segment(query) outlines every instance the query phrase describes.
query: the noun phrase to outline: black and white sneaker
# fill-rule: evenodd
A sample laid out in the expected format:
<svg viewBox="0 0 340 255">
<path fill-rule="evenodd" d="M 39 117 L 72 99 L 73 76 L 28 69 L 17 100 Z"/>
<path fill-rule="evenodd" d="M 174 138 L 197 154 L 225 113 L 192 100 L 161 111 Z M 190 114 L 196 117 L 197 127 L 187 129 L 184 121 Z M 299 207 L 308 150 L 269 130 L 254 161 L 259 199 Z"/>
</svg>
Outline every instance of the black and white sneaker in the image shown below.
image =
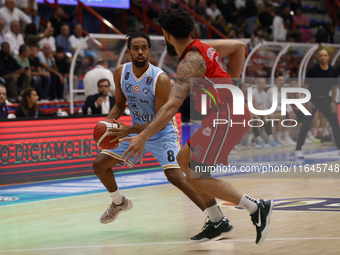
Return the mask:
<svg viewBox="0 0 340 255">
<path fill-rule="evenodd" d="M 229 220 L 225 217 L 223 217 L 220 222 L 214 223 L 210 221 L 206 222 L 202 229 L 202 232 L 192 237 L 191 237 L 190 241 L 193 243 L 196 243 L 210 241 L 215 241 L 227 236 L 233 230 L 233 226 L 230 224 Z"/>
<path fill-rule="evenodd" d="M 257 211 L 252 214 L 251 215 L 251 219 L 256 228 L 257 235 L 256 240 L 256 244 L 261 244 L 265 239 L 269 229 L 270 218 L 274 204 L 273 200 L 266 200 L 260 199 L 257 203 L 258 207 Z"/>
</svg>

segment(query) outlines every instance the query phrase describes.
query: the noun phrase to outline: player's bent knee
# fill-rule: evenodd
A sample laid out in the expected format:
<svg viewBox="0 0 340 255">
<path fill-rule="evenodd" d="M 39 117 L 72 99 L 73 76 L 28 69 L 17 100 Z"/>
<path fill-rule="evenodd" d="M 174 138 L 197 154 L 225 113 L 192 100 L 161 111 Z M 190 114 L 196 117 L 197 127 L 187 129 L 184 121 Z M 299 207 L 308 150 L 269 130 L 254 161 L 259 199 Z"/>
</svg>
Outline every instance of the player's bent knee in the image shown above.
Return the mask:
<svg viewBox="0 0 340 255">
<path fill-rule="evenodd" d="M 174 186 L 179 187 L 180 187 L 183 181 L 185 181 L 185 178 L 181 170 L 182 169 L 167 169 L 165 172 L 165 174 L 169 182 L 173 184 Z"/>
</svg>

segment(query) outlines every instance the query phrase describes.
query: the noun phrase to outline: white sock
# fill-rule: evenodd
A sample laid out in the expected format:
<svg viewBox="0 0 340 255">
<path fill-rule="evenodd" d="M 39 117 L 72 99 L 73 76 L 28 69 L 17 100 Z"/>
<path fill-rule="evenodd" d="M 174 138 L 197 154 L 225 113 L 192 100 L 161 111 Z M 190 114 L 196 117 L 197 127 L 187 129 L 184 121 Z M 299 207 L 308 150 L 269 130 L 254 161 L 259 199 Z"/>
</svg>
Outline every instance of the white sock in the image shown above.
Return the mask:
<svg viewBox="0 0 340 255">
<path fill-rule="evenodd" d="M 268 142 L 269 144 L 272 140 L 273 142 L 273 134 L 269 134 L 271 135 L 268 135 Z"/>
<path fill-rule="evenodd" d="M 221 221 L 221 220 L 224 216 L 222 212 L 217 204 L 214 205 L 210 207 L 206 208 L 206 210 L 209 216 L 210 221 L 215 223 Z"/>
<path fill-rule="evenodd" d="M 283 139 L 285 139 L 289 138 L 289 135 L 288 130 L 284 130 L 286 131 L 283 131 L 282 136 Z"/>
<path fill-rule="evenodd" d="M 250 214 L 254 213 L 257 209 L 257 207 L 258 209 L 257 200 L 252 198 L 245 194 L 244 194 L 241 199 L 239 205 L 241 207 L 249 211 Z"/>
<path fill-rule="evenodd" d="M 308 137 L 312 136 L 312 135 L 311 131 L 308 131 L 307 136 Z"/>
<path fill-rule="evenodd" d="M 247 145 L 251 145 L 252 144 L 253 134 L 247 134 Z"/>
<path fill-rule="evenodd" d="M 257 143 L 260 143 L 262 140 L 261 136 L 257 136 L 256 139 Z"/>
<path fill-rule="evenodd" d="M 276 138 L 276 142 L 277 141 L 281 140 L 282 136 L 282 132 L 276 132 L 275 134 Z"/>
<path fill-rule="evenodd" d="M 318 135 L 317 134 L 318 128 L 312 128 L 313 137 L 314 136 Z"/>
<path fill-rule="evenodd" d="M 122 203 L 123 201 L 121 193 L 120 194 L 119 189 L 117 189 L 117 190 L 113 192 L 109 192 L 109 193 L 111 197 L 113 202 L 117 205 L 123 204 Z"/>
<path fill-rule="evenodd" d="M 203 211 L 208 218 L 209 216 L 207 209 L 206 209 Z"/>
<path fill-rule="evenodd" d="M 323 128 L 322 129 L 322 136 L 324 137 L 329 135 L 328 129 L 329 128 L 325 127 Z"/>
</svg>

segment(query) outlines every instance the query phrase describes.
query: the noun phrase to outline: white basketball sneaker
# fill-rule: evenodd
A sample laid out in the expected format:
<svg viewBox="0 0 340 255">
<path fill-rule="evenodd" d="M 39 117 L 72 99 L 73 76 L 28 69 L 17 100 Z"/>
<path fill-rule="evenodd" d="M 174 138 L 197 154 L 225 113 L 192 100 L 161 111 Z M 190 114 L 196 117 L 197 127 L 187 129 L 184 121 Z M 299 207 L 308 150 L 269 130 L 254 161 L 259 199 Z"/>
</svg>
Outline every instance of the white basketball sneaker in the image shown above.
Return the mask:
<svg viewBox="0 0 340 255">
<path fill-rule="evenodd" d="M 122 212 L 130 210 L 133 206 L 133 202 L 131 198 L 125 198 L 125 196 L 122 196 L 123 200 L 122 204 L 118 205 L 116 205 L 113 201 L 112 203 L 109 207 L 103 214 L 100 219 L 100 221 L 102 224 L 106 224 L 111 222 L 115 220 L 118 216 Z"/>
</svg>

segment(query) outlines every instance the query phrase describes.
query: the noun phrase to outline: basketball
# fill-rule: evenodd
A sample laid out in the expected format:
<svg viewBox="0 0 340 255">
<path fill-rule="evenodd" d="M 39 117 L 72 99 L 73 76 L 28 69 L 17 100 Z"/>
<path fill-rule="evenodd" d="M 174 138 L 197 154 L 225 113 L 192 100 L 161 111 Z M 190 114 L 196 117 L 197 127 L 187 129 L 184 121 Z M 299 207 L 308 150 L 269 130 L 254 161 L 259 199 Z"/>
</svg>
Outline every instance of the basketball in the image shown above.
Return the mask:
<svg viewBox="0 0 340 255">
<path fill-rule="evenodd" d="M 108 129 L 113 128 L 118 128 L 119 126 L 115 121 L 114 119 L 106 119 L 102 121 L 99 121 L 94 129 L 93 134 L 94 139 L 97 145 L 103 149 L 113 149 L 119 146 L 120 143 L 118 141 L 111 143 L 109 142 L 117 137 L 115 136 L 107 136 L 108 132 Z"/>
</svg>

